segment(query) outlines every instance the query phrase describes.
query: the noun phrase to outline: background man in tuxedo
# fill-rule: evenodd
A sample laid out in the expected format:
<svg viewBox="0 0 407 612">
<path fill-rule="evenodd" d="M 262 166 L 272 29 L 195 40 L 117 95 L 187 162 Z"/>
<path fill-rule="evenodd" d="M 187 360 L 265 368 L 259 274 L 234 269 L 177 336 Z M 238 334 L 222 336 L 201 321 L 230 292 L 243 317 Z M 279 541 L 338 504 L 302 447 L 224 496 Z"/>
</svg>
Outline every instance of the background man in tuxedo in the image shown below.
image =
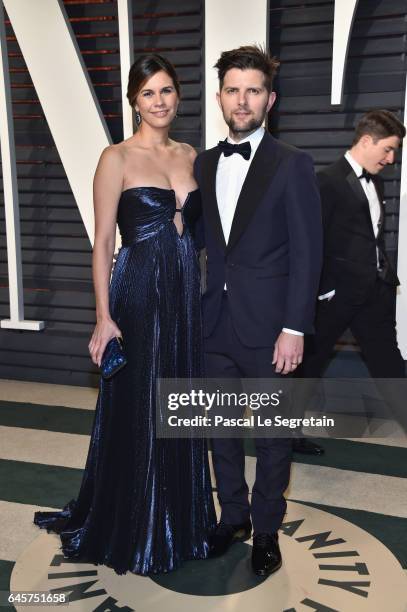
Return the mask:
<svg viewBox="0 0 407 612">
<path fill-rule="evenodd" d="M 379 174 L 386 166 L 394 162 L 395 153 L 406 133 L 405 128 L 395 115 L 385 110 L 367 112 L 357 125 L 352 146 L 341 159 L 318 173 L 322 205 L 324 237 L 324 257 L 314 336 L 309 340 L 303 366 L 299 372 L 300 376 L 314 378 L 319 377 L 324 370 L 336 341 L 349 326 L 360 346 L 371 376 L 375 378 L 401 378 L 405 376 L 405 365 L 397 344 L 394 310 L 396 288 L 399 282 L 385 249 L 383 225 L 384 213 L 383 184 Z M 392 403 L 390 386 L 385 393 L 388 400 Z"/>
<path fill-rule="evenodd" d="M 273 138 L 261 126 L 276 97 L 271 84 L 279 63 L 256 45 L 223 52 L 216 65 L 220 84 L 217 100 L 229 129 L 229 138 L 199 155 L 195 166 L 196 176 L 203 198 L 205 241 L 207 252 L 207 289 L 203 299 L 206 375 L 215 378 L 268 378 L 292 373 L 303 358 L 303 334 L 313 332 L 314 310 L 320 273 L 322 245 L 322 228 L 319 196 L 311 158 L 306 154 Z M 257 467 L 250 508 L 244 472 L 244 452 L 242 439 L 213 439 L 212 446 L 219 501 L 222 509 L 221 519 L 211 543 L 211 555 L 222 555 L 234 541 L 249 539 L 251 532 L 251 515 L 254 531 L 252 566 L 256 574 L 267 575 L 282 566 L 277 534 L 287 506 L 283 494 L 289 482 L 292 439 L 256 439 Z"/>
</svg>

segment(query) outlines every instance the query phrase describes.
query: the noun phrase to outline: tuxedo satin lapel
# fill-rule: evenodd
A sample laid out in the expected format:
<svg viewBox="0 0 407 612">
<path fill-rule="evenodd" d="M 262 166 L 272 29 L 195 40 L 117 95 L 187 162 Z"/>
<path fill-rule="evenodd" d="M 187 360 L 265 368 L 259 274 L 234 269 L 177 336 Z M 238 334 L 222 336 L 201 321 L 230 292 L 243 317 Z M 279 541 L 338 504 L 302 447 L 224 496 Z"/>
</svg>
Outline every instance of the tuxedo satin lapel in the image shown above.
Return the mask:
<svg viewBox="0 0 407 612">
<path fill-rule="evenodd" d="M 364 191 L 359 178 L 358 178 L 348 162 L 346 162 L 349 167 L 349 171 L 346 177 L 347 182 L 353 193 L 359 202 L 365 214 L 369 229 L 372 233 L 374 237 L 374 235 L 370 212 L 368 199 Z"/>
<path fill-rule="evenodd" d="M 348 184 L 352 190 L 357 199 L 361 202 L 368 205 L 368 201 L 365 193 L 361 184 L 360 179 L 356 175 L 352 168 L 350 166 L 350 170 L 347 175 L 346 179 Z"/>
<path fill-rule="evenodd" d="M 372 179 L 376 190 L 380 207 L 379 230 L 378 237 L 379 237 L 383 230 L 384 218 L 384 205 L 383 207 L 384 195 L 383 184 L 381 180 L 375 177 Z"/>
<path fill-rule="evenodd" d="M 203 159 L 202 170 L 202 175 L 203 179 L 201 188 L 203 192 L 203 206 L 208 220 L 216 237 L 223 249 L 227 248 L 222 228 L 217 201 L 216 192 L 216 174 L 219 158 L 221 154 L 220 148 L 216 147 L 208 152 Z"/>
<path fill-rule="evenodd" d="M 266 133 L 259 145 L 252 161 L 237 202 L 236 209 L 231 228 L 230 237 L 226 248 L 229 252 L 237 242 L 253 216 L 273 178 L 278 168 L 281 159 L 278 148 L 273 137 Z"/>
<path fill-rule="evenodd" d="M 381 204 L 382 204 L 384 197 L 384 192 L 382 179 L 380 177 L 374 176 L 373 179 L 372 179 L 376 189 L 380 203 Z"/>
</svg>

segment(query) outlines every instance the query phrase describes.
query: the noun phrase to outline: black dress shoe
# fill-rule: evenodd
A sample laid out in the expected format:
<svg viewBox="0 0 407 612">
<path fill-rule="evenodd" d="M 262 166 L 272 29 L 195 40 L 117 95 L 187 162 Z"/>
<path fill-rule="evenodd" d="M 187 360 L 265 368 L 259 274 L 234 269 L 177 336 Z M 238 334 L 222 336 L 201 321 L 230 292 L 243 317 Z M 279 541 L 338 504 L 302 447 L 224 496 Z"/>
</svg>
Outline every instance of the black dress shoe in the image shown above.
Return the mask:
<svg viewBox="0 0 407 612">
<path fill-rule="evenodd" d="M 282 564 L 282 559 L 278 541 L 278 534 L 272 534 L 262 533 L 254 536 L 253 540 L 252 561 L 252 566 L 254 573 L 260 576 L 267 576 L 278 570 Z"/>
<path fill-rule="evenodd" d="M 227 524 L 221 521 L 219 523 L 214 533 L 209 540 L 209 557 L 212 558 L 223 555 L 234 542 L 243 542 L 247 540 L 251 537 L 251 532 L 252 528 L 251 521 L 247 520 L 246 522 L 236 525 Z"/>
<path fill-rule="evenodd" d="M 297 453 L 305 454 L 310 455 L 321 455 L 325 452 L 323 447 L 313 442 L 306 438 L 295 438 L 293 441 L 293 451 Z"/>
</svg>

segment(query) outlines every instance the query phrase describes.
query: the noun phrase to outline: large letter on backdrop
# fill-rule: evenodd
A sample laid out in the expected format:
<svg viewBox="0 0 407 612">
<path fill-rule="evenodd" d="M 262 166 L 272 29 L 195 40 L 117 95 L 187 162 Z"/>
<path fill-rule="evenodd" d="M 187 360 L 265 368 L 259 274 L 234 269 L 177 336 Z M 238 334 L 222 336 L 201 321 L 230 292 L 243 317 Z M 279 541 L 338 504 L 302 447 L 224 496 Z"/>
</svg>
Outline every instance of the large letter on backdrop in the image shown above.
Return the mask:
<svg viewBox="0 0 407 612">
<path fill-rule="evenodd" d="M 110 136 L 86 69 L 61 0 L 3 0 L 6 9 L 45 115 L 90 240 L 93 242 L 94 228 L 92 186 L 92 180 L 101 151 L 110 143 Z"/>
<path fill-rule="evenodd" d="M 110 135 L 61 0 L 2 0 L 6 9 L 48 123 L 89 238 L 93 244 L 94 230 L 92 180 L 101 151 L 111 143 Z M 2 50 L 3 60 L 0 64 L 3 86 L 1 100 L 1 142 L 3 153 L 3 173 L 9 270 L 10 304 L 10 319 L 1 321 L 1 327 L 37 330 L 43 328 L 43 322 L 24 321 L 20 235 L 19 230 L 18 195 L 16 176 L 14 143 L 6 43 L 3 14 L 1 14 L 2 26 Z M 132 58 L 132 20 L 130 0 L 118 0 L 118 11 L 121 49 L 123 69 L 128 71 Z M 131 110 L 126 104 L 123 120 L 124 133 L 128 137 L 132 132 L 132 119 Z M 122 89 L 125 89 L 127 76 L 122 73 Z M 117 246 L 120 240 L 117 232 Z"/>
<path fill-rule="evenodd" d="M 19 205 L 15 151 L 14 131 L 7 45 L 3 6 L 0 0 L 0 136 L 2 169 L 3 191 L 4 196 L 7 248 L 8 276 L 10 308 L 10 319 L 0 320 L 0 327 L 16 329 L 26 329 L 38 331 L 44 327 L 43 321 L 25 320 L 24 315 L 22 276 L 21 246 Z"/>
<path fill-rule="evenodd" d="M 402 169 L 401 180 L 400 203 L 398 246 L 398 274 L 401 285 L 399 289 L 397 300 L 397 326 L 399 346 L 405 360 L 407 357 L 407 142 L 405 141 L 402 152 Z M 407 76 L 406 78 L 406 84 L 404 108 L 404 125 L 407 126 Z"/>
<path fill-rule="evenodd" d="M 349 42 L 351 34 L 354 17 L 356 11 L 358 0 L 335 0 L 334 19 L 333 48 L 331 86 L 331 104 L 335 105 L 342 103 L 344 76 L 346 67 Z"/>
<path fill-rule="evenodd" d="M 120 64 L 122 100 L 123 128 L 123 136 L 125 139 L 133 136 L 133 111 L 128 102 L 126 94 L 127 88 L 127 83 L 129 71 L 134 58 L 133 39 L 132 1 L 133 0 L 117 0 L 118 12 L 119 37 L 120 49 Z"/>
</svg>

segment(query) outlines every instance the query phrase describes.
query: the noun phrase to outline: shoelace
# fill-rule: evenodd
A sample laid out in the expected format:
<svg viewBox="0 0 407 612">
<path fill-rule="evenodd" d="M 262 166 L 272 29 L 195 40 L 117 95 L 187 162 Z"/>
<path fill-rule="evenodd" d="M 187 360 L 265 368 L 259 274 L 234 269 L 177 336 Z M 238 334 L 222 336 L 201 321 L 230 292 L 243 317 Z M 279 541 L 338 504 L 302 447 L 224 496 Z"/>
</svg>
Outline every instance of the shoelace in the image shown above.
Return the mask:
<svg viewBox="0 0 407 612">
<path fill-rule="evenodd" d="M 272 542 L 273 540 L 272 536 L 266 533 L 255 535 L 253 541 L 254 545 L 258 546 L 262 548 L 268 548 Z"/>
</svg>

